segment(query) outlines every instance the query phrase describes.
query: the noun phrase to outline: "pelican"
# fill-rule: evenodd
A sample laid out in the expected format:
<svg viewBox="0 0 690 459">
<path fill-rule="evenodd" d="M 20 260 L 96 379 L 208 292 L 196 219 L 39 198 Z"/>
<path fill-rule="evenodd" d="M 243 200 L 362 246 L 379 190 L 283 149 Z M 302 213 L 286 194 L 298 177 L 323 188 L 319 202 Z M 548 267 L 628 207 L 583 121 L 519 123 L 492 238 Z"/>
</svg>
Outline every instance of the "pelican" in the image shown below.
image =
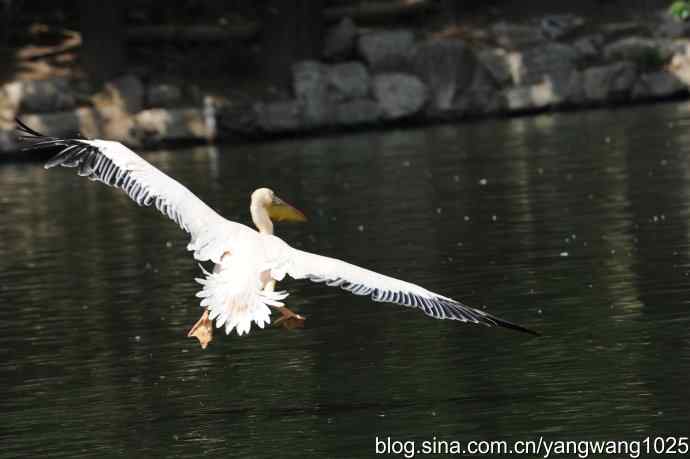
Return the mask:
<svg viewBox="0 0 690 459">
<path fill-rule="evenodd" d="M 426 289 L 418 285 L 391 277 L 333 258 L 295 249 L 272 233 L 271 214 L 276 219 L 283 217 L 299 219 L 301 213 L 278 198 L 272 190 L 265 188 L 252 195 L 252 218 L 259 230 L 225 219 L 180 183 L 171 178 L 119 142 L 95 139 L 50 137 L 42 135 L 17 120 L 20 139 L 31 142 L 25 149 L 34 151 L 41 150 L 55 153 L 45 164 L 46 169 L 60 166 L 78 169 L 78 175 L 121 189 L 140 206 L 153 206 L 191 235 L 187 248 L 198 262 L 211 262 L 216 265 L 212 273 L 202 267 L 203 277 L 196 279 L 202 289 L 196 294 L 205 312 L 189 333 L 201 328 L 208 329 L 213 321 L 229 335 L 234 330 L 238 336 L 248 334 L 253 323 L 261 329 L 270 323 L 271 308 L 284 308 L 288 291 L 274 291 L 272 286 L 286 277 L 305 279 L 343 289 L 357 295 L 369 296 L 372 301 L 391 303 L 419 309 L 431 318 L 502 327 L 536 335 L 534 331 Z M 291 317 L 291 312 L 281 309 L 284 316 Z"/>
<path fill-rule="evenodd" d="M 296 209 L 275 195 L 273 191 L 267 188 L 259 188 L 252 193 L 250 199 L 250 213 L 254 224 L 260 234 L 273 234 L 273 226 L 272 221 L 288 221 L 303 222 L 307 220 L 302 212 Z M 209 311 L 205 308 L 200 318 L 190 330 L 187 336 L 197 338 L 202 348 L 205 350 L 213 335 L 213 326 L 209 317 Z M 303 326 L 305 318 L 299 314 L 293 312 L 284 305 L 277 309 L 282 313 L 282 317 L 276 320 L 273 325 L 281 325 L 289 329 Z M 276 282 L 274 279 L 270 279 L 262 286 L 265 291 L 274 291 Z M 222 264 L 215 264 L 214 273 L 219 273 L 222 268 Z"/>
</svg>

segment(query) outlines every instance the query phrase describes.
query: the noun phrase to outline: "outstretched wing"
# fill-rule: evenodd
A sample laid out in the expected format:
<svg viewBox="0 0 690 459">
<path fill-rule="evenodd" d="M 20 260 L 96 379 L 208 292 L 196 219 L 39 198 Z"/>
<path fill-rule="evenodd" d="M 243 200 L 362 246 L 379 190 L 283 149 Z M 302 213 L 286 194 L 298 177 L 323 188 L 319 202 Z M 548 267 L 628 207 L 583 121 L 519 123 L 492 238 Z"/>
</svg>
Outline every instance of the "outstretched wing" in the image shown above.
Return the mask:
<svg viewBox="0 0 690 459">
<path fill-rule="evenodd" d="M 295 249 L 285 244 L 280 261 L 272 268 L 271 273 L 276 280 L 280 280 L 287 274 L 296 279 L 308 279 L 312 281 L 342 288 L 356 295 L 369 295 L 373 301 L 393 303 L 421 309 L 424 313 L 433 318 L 455 320 L 493 326 L 500 326 L 536 335 L 536 332 L 494 316 L 488 313 L 465 305 L 452 299 L 427 290 L 417 285 L 380 274 L 340 260 Z"/>
<path fill-rule="evenodd" d="M 227 221 L 185 187 L 159 170 L 119 142 L 78 138 L 68 139 L 44 136 L 17 120 L 21 139 L 31 143 L 24 150 L 42 150 L 57 152 L 45 165 L 46 169 L 58 166 L 78 168 L 78 174 L 120 189 L 140 206 L 155 206 L 159 211 L 174 221 L 192 236 L 188 249 L 194 251 L 195 258 L 202 261 L 211 260 L 218 262 L 225 252 L 230 251 L 228 236 L 228 226 L 240 224 Z"/>
</svg>

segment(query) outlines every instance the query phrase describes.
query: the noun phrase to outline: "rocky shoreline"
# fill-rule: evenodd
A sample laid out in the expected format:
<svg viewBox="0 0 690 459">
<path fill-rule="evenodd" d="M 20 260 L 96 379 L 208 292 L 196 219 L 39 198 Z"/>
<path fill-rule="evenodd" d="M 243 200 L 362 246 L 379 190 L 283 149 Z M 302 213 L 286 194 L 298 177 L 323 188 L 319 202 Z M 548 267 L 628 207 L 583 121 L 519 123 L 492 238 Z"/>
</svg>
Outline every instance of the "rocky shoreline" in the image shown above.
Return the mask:
<svg viewBox="0 0 690 459">
<path fill-rule="evenodd" d="M 86 81 L 61 78 L 11 82 L 0 86 L 0 153 L 10 154 L 18 151 L 13 128 L 14 116 L 20 116 L 27 124 L 50 135 L 70 136 L 79 131 L 87 137 L 119 140 L 136 147 L 184 142 L 211 142 L 363 128 L 394 126 L 404 123 L 428 123 L 491 116 L 507 116 L 547 110 L 577 109 L 605 105 L 620 105 L 690 96 L 690 25 L 661 12 L 642 21 L 618 22 L 598 22 L 573 15 L 549 15 L 523 23 L 497 22 L 484 27 L 457 26 L 432 35 L 411 29 L 367 29 L 346 18 L 326 32 L 322 60 L 297 62 L 292 66 L 292 95 L 273 100 L 248 100 L 208 93 L 190 85 L 177 85 L 126 74 L 94 94 Z"/>
</svg>

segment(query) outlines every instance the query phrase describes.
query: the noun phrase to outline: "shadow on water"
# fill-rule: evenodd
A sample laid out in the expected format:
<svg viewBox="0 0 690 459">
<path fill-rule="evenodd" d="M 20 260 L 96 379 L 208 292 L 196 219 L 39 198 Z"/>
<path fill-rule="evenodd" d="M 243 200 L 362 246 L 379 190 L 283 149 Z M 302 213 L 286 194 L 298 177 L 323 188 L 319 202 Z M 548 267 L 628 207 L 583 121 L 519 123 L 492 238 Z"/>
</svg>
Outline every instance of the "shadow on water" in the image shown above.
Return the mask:
<svg viewBox="0 0 690 459">
<path fill-rule="evenodd" d="M 309 317 L 301 331 L 263 330 L 244 338 L 219 336 L 204 353 L 184 334 L 201 312 L 194 296 L 198 267 L 185 250 L 186 236 L 151 210 L 136 208 L 122 193 L 75 177 L 72 171 L 45 171 L 36 164 L 7 164 L 0 168 L 0 369 L 2 458 L 23 455 L 50 457 L 125 455 L 190 457 L 195 455 L 356 457 L 373 455 L 375 436 L 407 440 L 531 440 L 542 434 L 548 439 L 638 439 L 651 434 L 687 434 L 690 408 L 686 390 L 690 382 L 689 281 L 690 138 L 686 104 L 671 104 L 620 111 L 598 111 L 238 147 L 149 153 L 146 158 L 182 182 L 228 218 L 248 223 L 248 196 L 257 186 L 268 185 L 309 214 L 307 225 L 278 227 L 279 235 L 298 247 L 338 257 L 415 282 L 545 333 L 537 339 L 506 331 L 431 320 L 416 311 L 370 302 L 335 289 L 288 280 L 289 305 Z"/>
</svg>

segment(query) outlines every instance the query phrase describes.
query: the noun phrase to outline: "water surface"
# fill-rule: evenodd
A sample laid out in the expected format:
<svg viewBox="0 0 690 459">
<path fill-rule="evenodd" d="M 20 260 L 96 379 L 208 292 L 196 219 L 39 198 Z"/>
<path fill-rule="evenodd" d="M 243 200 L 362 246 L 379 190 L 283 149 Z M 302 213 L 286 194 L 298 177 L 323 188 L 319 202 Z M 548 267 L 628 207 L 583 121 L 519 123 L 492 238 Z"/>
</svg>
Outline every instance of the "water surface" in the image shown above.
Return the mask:
<svg viewBox="0 0 690 459">
<path fill-rule="evenodd" d="M 249 222 L 248 196 L 255 187 L 267 185 L 310 216 L 307 225 L 279 225 L 276 232 L 297 247 L 341 258 L 411 281 L 542 332 L 540 339 L 509 331 L 428 319 L 421 312 L 372 302 L 335 289 L 291 280 L 282 284 L 292 292 L 287 305 L 308 317 L 304 330 L 267 329 L 242 338 L 218 335 L 205 352 L 184 335 L 202 312 L 194 295 L 199 268 L 186 251 L 187 235 L 151 209 L 140 209 L 116 190 L 75 177 L 73 170 L 45 171 L 40 164 L 0 164 L 0 457 L 373 457 L 376 436 L 405 440 L 489 440 L 638 439 L 657 434 L 687 435 L 690 422 L 690 231 L 689 105 L 681 103 L 612 111 L 605 110 L 251 145 L 153 152 L 144 156 L 233 221 Z"/>
</svg>

